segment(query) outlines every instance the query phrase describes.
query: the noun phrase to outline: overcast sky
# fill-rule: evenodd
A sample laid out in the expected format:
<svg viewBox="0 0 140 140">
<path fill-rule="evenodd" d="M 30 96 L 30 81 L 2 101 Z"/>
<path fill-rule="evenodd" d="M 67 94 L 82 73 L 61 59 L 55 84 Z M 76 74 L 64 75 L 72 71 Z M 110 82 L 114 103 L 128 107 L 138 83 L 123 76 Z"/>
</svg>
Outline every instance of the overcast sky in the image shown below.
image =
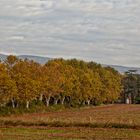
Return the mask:
<svg viewBox="0 0 140 140">
<path fill-rule="evenodd" d="M 87 60 L 92 60 L 100 63 L 109 64 L 114 64 L 128 66 L 135 66 L 140 67 L 140 0 L 0 0 L 0 53 L 13 54 L 25 54 L 45 56 L 53 57 L 76 58 Z"/>
</svg>

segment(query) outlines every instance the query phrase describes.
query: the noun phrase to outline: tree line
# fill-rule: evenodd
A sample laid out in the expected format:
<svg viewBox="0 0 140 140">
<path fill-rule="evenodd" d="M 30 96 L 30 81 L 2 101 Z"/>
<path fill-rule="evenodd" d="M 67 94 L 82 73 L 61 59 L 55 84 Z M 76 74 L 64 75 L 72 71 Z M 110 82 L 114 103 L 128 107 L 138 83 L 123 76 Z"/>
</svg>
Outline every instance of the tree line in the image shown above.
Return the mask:
<svg viewBox="0 0 140 140">
<path fill-rule="evenodd" d="M 131 100 L 130 102 L 134 104 L 135 103 L 140 103 L 140 74 L 137 73 L 137 70 L 127 70 L 129 71 L 125 72 L 125 74 L 123 78 L 123 83 L 122 81 L 123 85 L 123 94 L 124 92 L 123 97 L 125 103 L 126 101 L 126 99 L 131 99 Z"/>
<path fill-rule="evenodd" d="M 49 60 L 46 64 L 42 65 L 32 60 L 24 59 L 26 60 L 19 59 L 15 56 L 11 55 L 10 54 L 4 62 L 0 62 L 0 105 L 5 106 L 10 103 L 13 108 L 20 106 L 21 104 L 25 104 L 25 108 L 29 108 L 31 103 L 34 101 L 41 102 L 47 106 L 47 107 L 51 104 L 56 104 L 54 105 L 60 104 L 64 105 L 64 104 L 73 106 L 76 105 L 94 105 L 102 103 L 111 103 L 117 100 L 120 96 L 122 89 L 122 75 L 112 68 L 110 67 L 102 67 L 101 65 L 94 62 L 86 62 L 79 60 L 75 59 L 67 60 L 61 59 L 57 59 Z"/>
</svg>

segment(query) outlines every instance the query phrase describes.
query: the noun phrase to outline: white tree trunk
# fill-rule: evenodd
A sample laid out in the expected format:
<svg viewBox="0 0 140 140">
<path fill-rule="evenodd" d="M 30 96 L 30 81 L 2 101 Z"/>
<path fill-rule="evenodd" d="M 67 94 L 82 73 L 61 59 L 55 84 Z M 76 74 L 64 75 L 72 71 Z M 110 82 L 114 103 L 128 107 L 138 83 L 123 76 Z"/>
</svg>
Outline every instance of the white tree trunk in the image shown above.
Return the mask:
<svg viewBox="0 0 140 140">
<path fill-rule="evenodd" d="M 82 105 L 85 105 L 86 104 L 84 100 L 82 103 Z"/>
<path fill-rule="evenodd" d="M 43 94 L 40 94 L 39 102 L 40 100 L 42 103 L 43 98 Z"/>
<path fill-rule="evenodd" d="M 16 108 L 20 107 L 19 106 L 18 102 L 17 104 L 16 102 Z"/>
<path fill-rule="evenodd" d="M 55 98 L 54 103 L 56 106 L 58 104 L 58 100 L 60 99 L 56 99 Z"/>
<path fill-rule="evenodd" d="M 26 101 L 26 108 L 29 109 L 29 101 Z"/>
<path fill-rule="evenodd" d="M 46 97 L 46 105 L 48 108 L 50 101 L 50 97 Z"/>
<path fill-rule="evenodd" d="M 61 105 L 64 105 L 65 98 L 64 96 L 61 100 Z"/>
<path fill-rule="evenodd" d="M 12 108 L 15 108 L 15 103 L 14 99 L 11 100 L 12 104 Z"/>
<path fill-rule="evenodd" d="M 90 100 L 87 100 L 88 107 L 90 104 Z"/>
</svg>

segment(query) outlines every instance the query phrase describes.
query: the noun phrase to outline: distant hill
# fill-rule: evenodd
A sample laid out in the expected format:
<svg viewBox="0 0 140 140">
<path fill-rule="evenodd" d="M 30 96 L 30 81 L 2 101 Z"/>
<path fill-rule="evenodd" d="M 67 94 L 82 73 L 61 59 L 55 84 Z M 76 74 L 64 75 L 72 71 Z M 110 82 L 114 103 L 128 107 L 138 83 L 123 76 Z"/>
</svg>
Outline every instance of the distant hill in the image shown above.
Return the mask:
<svg viewBox="0 0 140 140">
<path fill-rule="evenodd" d="M 7 55 L 1 54 L 0 55 L 0 60 L 5 60 L 6 59 Z"/>
<path fill-rule="evenodd" d="M 33 60 L 36 62 L 41 63 L 39 64 L 44 64 L 50 60 L 52 59 L 48 57 L 35 56 L 27 55 L 19 55 L 18 58 L 23 59 L 28 58 L 26 59 Z"/>
<path fill-rule="evenodd" d="M 107 66 L 109 66 L 115 69 L 121 73 L 124 73 L 129 70 L 137 70 L 137 73 L 140 74 L 140 68 L 134 67 L 128 67 L 124 66 L 112 65 L 102 65 L 106 67 Z"/>
<path fill-rule="evenodd" d="M 26 55 L 20 55 L 16 57 L 19 57 L 17 58 L 23 59 L 27 58 L 27 59 L 36 61 L 37 62 L 41 64 L 44 64 L 53 58 L 45 57 L 38 56 Z M 121 73 L 123 73 L 129 70 L 137 70 L 137 74 L 138 72 L 140 75 L 140 68 L 130 67 L 121 66 L 115 65 L 108 65 L 104 64 L 101 66 L 107 67 L 105 66 L 109 66 L 115 69 Z M 5 60 L 7 56 L 8 55 L 0 54 L 0 60 Z"/>
<path fill-rule="evenodd" d="M 16 56 L 20 59 L 25 59 L 26 58 L 30 60 L 33 60 L 41 64 L 44 64 L 50 60 L 52 58 L 46 57 L 37 56 L 27 55 L 18 55 L 20 56 Z M 0 58 L 1 60 L 5 60 L 7 56 L 8 55 L 0 54 Z"/>
</svg>

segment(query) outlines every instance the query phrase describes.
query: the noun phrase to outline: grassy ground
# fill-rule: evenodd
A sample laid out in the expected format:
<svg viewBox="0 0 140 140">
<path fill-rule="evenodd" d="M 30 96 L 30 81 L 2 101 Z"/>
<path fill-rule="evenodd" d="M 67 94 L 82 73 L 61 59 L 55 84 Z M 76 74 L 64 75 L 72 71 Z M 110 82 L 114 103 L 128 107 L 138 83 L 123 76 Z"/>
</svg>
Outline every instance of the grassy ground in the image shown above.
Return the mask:
<svg viewBox="0 0 140 140">
<path fill-rule="evenodd" d="M 134 140 L 139 140 L 140 138 L 140 131 L 138 130 L 116 129 L 111 129 L 93 128 L 82 128 L 78 127 L 58 128 L 49 127 L 43 128 L 34 128 L 36 127 L 28 128 L 22 127 L 18 127 L 16 128 L 1 128 L 0 131 L 0 139 L 3 140 L 44 140 L 49 139 L 64 140 L 68 140 L 72 139 L 77 140 L 83 140 L 85 139 L 90 140 L 94 140 L 94 139 L 98 140 L 102 139 L 105 140 L 120 139 L 125 140 L 123 139 Z"/>
<path fill-rule="evenodd" d="M 39 114 L 34 114 L 14 115 L 6 117 L 0 117 L 0 140 L 39 140 L 52 139 L 61 140 L 73 139 L 77 140 L 82 139 L 101 140 L 118 139 L 125 140 L 123 139 L 134 140 L 140 140 L 140 105 L 107 105 L 109 106 L 91 107 L 79 109 L 68 109 L 60 111 L 51 112 Z"/>
</svg>

